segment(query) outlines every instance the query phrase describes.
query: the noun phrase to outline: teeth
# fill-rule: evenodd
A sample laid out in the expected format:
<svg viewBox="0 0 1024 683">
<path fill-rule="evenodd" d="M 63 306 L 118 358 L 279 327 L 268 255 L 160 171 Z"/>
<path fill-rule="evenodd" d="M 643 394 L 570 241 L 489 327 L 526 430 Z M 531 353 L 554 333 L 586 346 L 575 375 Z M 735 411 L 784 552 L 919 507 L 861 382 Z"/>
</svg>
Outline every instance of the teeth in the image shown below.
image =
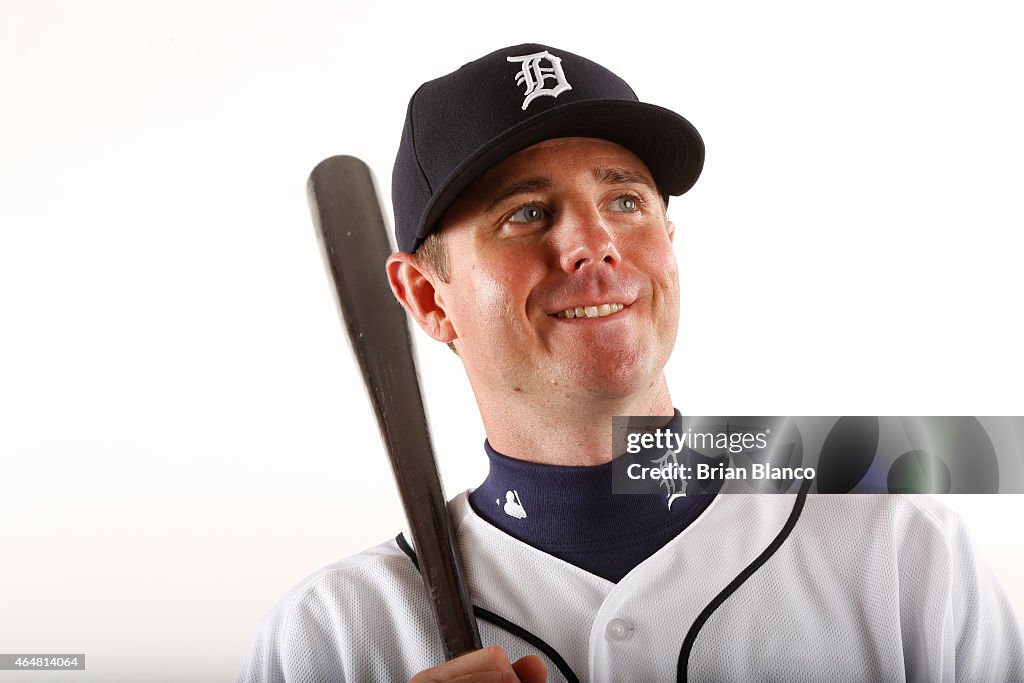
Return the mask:
<svg viewBox="0 0 1024 683">
<path fill-rule="evenodd" d="M 569 308 L 557 314 L 557 317 L 569 319 L 586 317 L 593 318 L 604 317 L 620 311 L 624 309 L 625 305 L 620 303 L 605 303 L 595 306 L 578 307 Z"/>
</svg>

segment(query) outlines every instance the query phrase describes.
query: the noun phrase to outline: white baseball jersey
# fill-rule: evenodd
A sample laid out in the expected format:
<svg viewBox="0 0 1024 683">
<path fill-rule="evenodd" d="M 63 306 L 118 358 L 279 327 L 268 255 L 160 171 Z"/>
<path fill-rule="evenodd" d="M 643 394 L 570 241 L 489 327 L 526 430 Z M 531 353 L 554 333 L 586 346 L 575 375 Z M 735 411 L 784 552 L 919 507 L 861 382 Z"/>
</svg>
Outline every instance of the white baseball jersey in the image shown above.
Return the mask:
<svg viewBox="0 0 1024 683">
<path fill-rule="evenodd" d="M 958 517 L 927 496 L 719 495 L 695 523 L 614 584 L 518 541 L 477 517 L 463 493 L 449 504 L 484 645 L 500 643 L 513 659 L 539 653 L 549 667 L 549 681 L 1008 681 L 1024 681 L 1024 649 L 1020 629 L 1001 590 L 975 555 Z M 411 548 L 402 537 L 317 571 L 290 591 L 264 619 L 237 678 L 238 682 L 403 681 L 444 659 Z"/>
</svg>

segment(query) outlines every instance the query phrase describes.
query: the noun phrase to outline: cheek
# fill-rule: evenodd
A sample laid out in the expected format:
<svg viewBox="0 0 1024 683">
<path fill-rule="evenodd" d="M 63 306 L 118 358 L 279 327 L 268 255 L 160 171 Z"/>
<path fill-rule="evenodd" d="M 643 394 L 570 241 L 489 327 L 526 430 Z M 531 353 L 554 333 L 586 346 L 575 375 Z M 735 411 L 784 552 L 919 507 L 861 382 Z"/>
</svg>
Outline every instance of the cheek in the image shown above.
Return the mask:
<svg viewBox="0 0 1024 683">
<path fill-rule="evenodd" d="M 673 250 L 670 246 L 659 251 L 653 259 L 652 265 L 656 273 L 661 274 L 664 280 L 671 282 L 678 286 L 678 264 Z"/>
<path fill-rule="evenodd" d="M 658 330 L 657 334 L 665 346 L 666 360 L 678 333 L 680 306 L 680 291 L 678 265 L 673 248 L 665 235 L 663 241 L 649 242 L 643 253 L 641 268 L 651 280 L 653 300 L 656 312 L 655 328 Z"/>
<path fill-rule="evenodd" d="M 491 337 L 499 338 L 508 334 L 508 330 L 524 317 L 526 295 L 530 290 L 521 273 L 509 267 L 491 268 L 478 265 L 452 285 L 457 297 L 452 310 L 453 321 L 460 336 L 470 337 L 475 336 L 491 341 Z"/>
<path fill-rule="evenodd" d="M 666 234 L 645 241 L 637 250 L 639 266 L 648 276 L 663 295 L 678 300 L 679 284 L 678 265 L 672 245 Z"/>
</svg>

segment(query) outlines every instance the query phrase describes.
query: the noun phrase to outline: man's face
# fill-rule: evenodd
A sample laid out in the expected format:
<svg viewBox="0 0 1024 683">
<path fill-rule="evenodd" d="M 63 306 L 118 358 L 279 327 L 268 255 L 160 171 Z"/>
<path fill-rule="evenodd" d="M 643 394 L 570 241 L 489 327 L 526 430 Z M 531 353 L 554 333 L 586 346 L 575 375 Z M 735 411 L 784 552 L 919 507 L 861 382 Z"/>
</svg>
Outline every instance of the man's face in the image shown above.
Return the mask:
<svg viewBox="0 0 1024 683">
<path fill-rule="evenodd" d="M 541 142 L 501 162 L 476 181 L 447 212 L 443 228 L 450 264 L 448 283 L 436 282 L 438 299 L 455 333 L 457 348 L 472 382 L 484 382 L 492 391 L 528 393 L 563 398 L 620 398 L 652 386 L 659 378 L 676 339 L 679 295 L 677 266 L 671 243 L 675 229 L 665 216 L 664 206 L 646 165 L 631 152 L 612 142 L 586 138 L 563 138 Z"/>
</svg>

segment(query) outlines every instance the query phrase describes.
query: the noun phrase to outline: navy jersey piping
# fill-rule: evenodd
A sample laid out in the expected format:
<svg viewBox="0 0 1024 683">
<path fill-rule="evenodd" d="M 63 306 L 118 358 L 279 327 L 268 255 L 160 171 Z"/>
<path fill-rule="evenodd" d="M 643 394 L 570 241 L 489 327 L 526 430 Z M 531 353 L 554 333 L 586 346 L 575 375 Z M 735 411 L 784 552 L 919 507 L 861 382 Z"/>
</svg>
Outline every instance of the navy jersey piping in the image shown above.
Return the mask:
<svg viewBox="0 0 1024 683">
<path fill-rule="evenodd" d="M 579 679 L 574 673 L 561 655 L 552 647 L 539 637 L 520 626 L 495 613 L 473 604 L 473 611 L 477 618 L 486 621 L 519 637 L 538 649 L 551 661 L 561 674 L 570 683 L 579 683 Z M 418 559 L 415 552 L 405 539 L 403 533 L 399 533 L 395 538 L 396 544 L 408 557 L 415 567 L 419 571 Z"/>
<path fill-rule="evenodd" d="M 717 609 L 744 583 L 774 555 L 790 535 L 800 516 L 812 481 L 808 479 L 802 484 L 790 515 L 782 529 L 766 549 L 738 575 L 705 607 L 691 626 L 682 644 L 677 666 L 677 683 L 685 683 L 688 679 L 688 670 L 689 659 L 696 639 L 701 629 Z"/>
</svg>

